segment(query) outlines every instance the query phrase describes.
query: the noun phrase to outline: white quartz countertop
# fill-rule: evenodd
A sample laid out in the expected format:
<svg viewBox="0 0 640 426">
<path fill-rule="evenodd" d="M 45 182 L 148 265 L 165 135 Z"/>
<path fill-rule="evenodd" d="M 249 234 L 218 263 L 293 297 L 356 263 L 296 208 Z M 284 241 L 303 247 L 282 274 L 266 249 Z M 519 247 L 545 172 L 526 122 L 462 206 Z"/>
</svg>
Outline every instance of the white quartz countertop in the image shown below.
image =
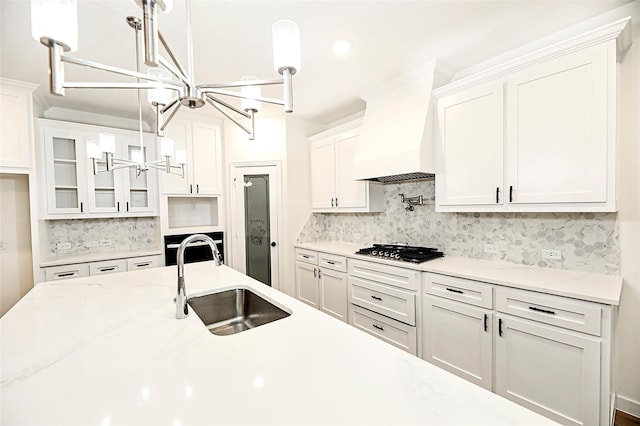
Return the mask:
<svg viewBox="0 0 640 426">
<path fill-rule="evenodd" d="M 64 256 L 63 255 L 50 257 L 41 261 L 39 265 L 41 267 L 48 267 L 73 264 L 90 262 L 108 260 L 128 258 L 148 256 L 155 256 L 163 254 L 160 249 L 149 249 L 147 250 L 134 250 L 124 251 L 102 252 L 96 252 Z"/>
<path fill-rule="evenodd" d="M 291 311 L 290 317 L 231 336 L 211 335 L 193 312 L 186 320 L 176 320 L 173 300 L 176 290 L 176 266 L 39 284 L 0 319 L 1 367 L 1 425 L 129 425 L 296 424 L 386 424 L 487 424 L 553 424 L 550 420 L 427 363 L 227 267 L 216 267 L 212 261 L 186 265 L 186 284 L 188 294 L 243 284 Z"/>
<path fill-rule="evenodd" d="M 611 305 L 619 305 L 622 287 L 622 278 L 618 277 L 589 273 L 537 267 L 497 261 L 480 260 L 458 257 L 447 256 L 418 264 L 355 254 L 364 245 L 344 242 L 314 242 L 296 244 L 296 247 L 311 250 L 340 255 L 355 259 L 370 261 L 427 272 L 432 272 L 491 283 L 499 285 L 523 289 Z"/>
</svg>

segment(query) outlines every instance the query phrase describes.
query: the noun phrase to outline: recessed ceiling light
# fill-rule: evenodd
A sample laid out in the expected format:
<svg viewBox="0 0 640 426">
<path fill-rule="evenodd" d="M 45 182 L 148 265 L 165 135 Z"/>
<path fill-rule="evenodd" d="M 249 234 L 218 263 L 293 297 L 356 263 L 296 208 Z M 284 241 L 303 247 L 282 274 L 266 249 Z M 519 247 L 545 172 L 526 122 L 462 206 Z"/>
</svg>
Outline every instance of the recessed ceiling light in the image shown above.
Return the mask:
<svg viewBox="0 0 640 426">
<path fill-rule="evenodd" d="M 340 40 L 335 42 L 331 45 L 331 47 L 332 51 L 336 54 L 341 55 L 343 55 L 347 53 L 351 50 L 351 46 L 352 46 L 350 42 L 345 40 Z"/>
</svg>

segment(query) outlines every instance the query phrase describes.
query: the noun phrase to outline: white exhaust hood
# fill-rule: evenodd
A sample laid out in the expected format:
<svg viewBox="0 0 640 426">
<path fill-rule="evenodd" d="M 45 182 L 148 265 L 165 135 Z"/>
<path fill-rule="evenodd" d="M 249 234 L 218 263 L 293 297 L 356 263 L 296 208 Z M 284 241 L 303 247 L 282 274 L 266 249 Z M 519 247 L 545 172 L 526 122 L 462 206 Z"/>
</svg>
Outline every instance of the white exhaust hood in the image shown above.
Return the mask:
<svg viewBox="0 0 640 426">
<path fill-rule="evenodd" d="M 354 178 L 358 180 L 371 180 L 383 182 L 395 182 L 427 178 L 434 175 L 434 156 L 433 127 L 434 115 L 431 94 L 432 90 L 449 81 L 451 74 L 443 72 L 434 60 L 376 88 L 360 96 L 367 103 L 359 142 L 354 157 Z"/>
</svg>

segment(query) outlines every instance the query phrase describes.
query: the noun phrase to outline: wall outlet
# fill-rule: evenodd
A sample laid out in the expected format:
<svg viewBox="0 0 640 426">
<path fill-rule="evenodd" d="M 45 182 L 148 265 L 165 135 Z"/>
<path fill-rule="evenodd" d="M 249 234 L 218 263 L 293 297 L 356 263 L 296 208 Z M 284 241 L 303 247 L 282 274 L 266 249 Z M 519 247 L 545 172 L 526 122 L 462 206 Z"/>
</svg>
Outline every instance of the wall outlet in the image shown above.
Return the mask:
<svg viewBox="0 0 640 426">
<path fill-rule="evenodd" d="M 90 248 L 99 246 L 100 242 L 97 240 L 92 240 L 94 241 L 89 241 L 85 242 L 85 246 L 86 248 Z"/>
<path fill-rule="evenodd" d="M 541 251 L 541 257 L 547 259 L 560 260 L 562 259 L 561 250 L 543 249 Z"/>
<path fill-rule="evenodd" d="M 8 242 L 3 240 L 4 241 L 0 241 L 0 250 L 7 250 L 8 246 Z"/>
<path fill-rule="evenodd" d="M 56 249 L 59 250 L 70 250 L 72 247 L 71 243 L 67 242 L 60 242 L 56 244 Z"/>
<path fill-rule="evenodd" d="M 108 240 L 104 239 L 106 240 L 100 240 L 100 246 L 111 246 L 112 244 L 112 240 Z"/>
<path fill-rule="evenodd" d="M 492 253 L 496 254 L 499 253 L 499 246 L 496 244 L 484 244 L 484 252 L 487 253 Z"/>
</svg>

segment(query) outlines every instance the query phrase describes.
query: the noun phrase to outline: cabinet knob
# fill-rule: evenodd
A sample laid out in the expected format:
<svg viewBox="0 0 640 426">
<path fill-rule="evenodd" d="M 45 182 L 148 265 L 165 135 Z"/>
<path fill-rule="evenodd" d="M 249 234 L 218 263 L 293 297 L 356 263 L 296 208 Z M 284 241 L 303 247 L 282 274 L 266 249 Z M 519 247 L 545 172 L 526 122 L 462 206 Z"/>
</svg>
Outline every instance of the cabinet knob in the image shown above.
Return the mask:
<svg viewBox="0 0 640 426">
<path fill-rule="evenodd" d="M 270 243 L 271 247 L 276 247 L 277 243 L 275 241 Z"/>
</svg>

